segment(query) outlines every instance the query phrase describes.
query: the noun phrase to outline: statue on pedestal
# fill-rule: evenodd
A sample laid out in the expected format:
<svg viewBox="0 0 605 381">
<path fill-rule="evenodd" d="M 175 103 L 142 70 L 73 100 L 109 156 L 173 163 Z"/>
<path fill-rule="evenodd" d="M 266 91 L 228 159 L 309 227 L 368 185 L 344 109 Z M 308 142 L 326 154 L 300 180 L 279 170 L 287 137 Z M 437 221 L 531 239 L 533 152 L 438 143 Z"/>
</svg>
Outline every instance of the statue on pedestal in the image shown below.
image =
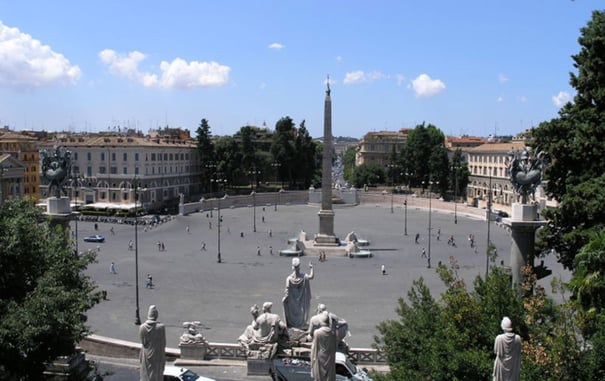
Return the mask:
<svg viewBox="0 0 605 381">
<path fill-rule="evenodd" d="M 314 278 L 313 265 L 309 263 L 310 272 L 307 274 L 300 273 L 300 262 L 299 258 L 293 258 L 292 263 L 293 272 L 287 277 L 286 282 L 285 295 L 282 300 L 286 324 L 288 328 L 306 329 L 309 317 L 311 295 L 310 280 Z"/>
<path fill-rule="evenodd" d="M 238 340 L 247 351 L 248 358 L 272 358 L 282 349 L 288 346 L 289 337 L 286 325 L 277 314 L 271 313 L 272 303 L 266 301 L 263 305 L 262 313 L 260 313 L 256 304 L 251 307 L 251 311 L 253 318 L 252 322 Z"/>
<path fill-rule="evenodd" d="M 317 314 L 310 318 L 307 340 L 309 341 L 313 340 L 315 330 L 321 327 L 321 321 L 323 318 L 323 312 L 328 312 L 329 326 L 336 335 L 337 347 L 338 352 L 348 353 L 349 348 L 344 339 L 349 333 L 348 325 L 347 321 L 330 312 L 327 311 L 324 303 L 320 303 L 317 308 Z"/>
<path fill-rule="evenodd" d="M 57 198 L 61 198 L 61 194 L 67 196 L 67 192 L 63 186 L 66 179 L 70 174 L 71 170 L 71 152 L 62 147 L 56 146 L 51 150 L 46 149 L 40 150 L 40 175 L 49 182 L 47 195 L 50 197 L 52 195 Z"/>
<path fill-rule="evenodd" d="M 520 336 L 515 334 L 512 329 L 512 322 L 508 317 L 504 317 L 501 323 L 501 327 L 504 332 L 496 337 L 494 345 L 494 352 L 496 355 L 493 372 L 493 381 L 519 381 L 520 377 L 521 353 L 521 340 Z"/>
<path fill-rule="evenodd" d="M 158 311 L 155 305 L 150 305 L 147 320 L 140 326 L 139 331 L 142 344 L 140 355 L 140 381 L 162 381 L 166 359 L 165 354 L 166 340 L 165 329 L 164 325 L 158 322 Z"/>
<path fill-rule="evenodd" d="M 543 170 L 544 168 L 544 152 L 539 152 L 533 159 L 529 150 L 527 147 L 521 152 L 510 152 L 511 160 L 508 167 L 508 171 L 512 185 L 516 193 L 522 197 L 522 203 L 526 204 L 530 195 L 534 195 L 536 187 L 541 184 Z"/>
</svg>

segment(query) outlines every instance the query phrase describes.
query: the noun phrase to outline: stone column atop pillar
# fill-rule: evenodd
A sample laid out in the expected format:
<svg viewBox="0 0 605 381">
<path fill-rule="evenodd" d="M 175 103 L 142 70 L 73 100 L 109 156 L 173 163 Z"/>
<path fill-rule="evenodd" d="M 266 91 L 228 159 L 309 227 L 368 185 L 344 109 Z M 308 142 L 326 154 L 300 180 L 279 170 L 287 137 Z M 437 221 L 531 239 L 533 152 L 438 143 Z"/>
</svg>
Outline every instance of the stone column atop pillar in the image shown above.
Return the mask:
<svg viewBox="0 0 605 381">
<path fill-rule="evenodd" d="M 323 143 L 322 178 L 322 199 L 321 208 L 319 212 L 319 233 L 315 240 L 315 245 L 330 246 L 338 246 L 338 241 L 334 234 L 334 213 L 332 209 L 332 157 L 331 102 L 329 80 L 328 76 L 326 94 L 324 104 L 324 120 Z"/>
</svg>

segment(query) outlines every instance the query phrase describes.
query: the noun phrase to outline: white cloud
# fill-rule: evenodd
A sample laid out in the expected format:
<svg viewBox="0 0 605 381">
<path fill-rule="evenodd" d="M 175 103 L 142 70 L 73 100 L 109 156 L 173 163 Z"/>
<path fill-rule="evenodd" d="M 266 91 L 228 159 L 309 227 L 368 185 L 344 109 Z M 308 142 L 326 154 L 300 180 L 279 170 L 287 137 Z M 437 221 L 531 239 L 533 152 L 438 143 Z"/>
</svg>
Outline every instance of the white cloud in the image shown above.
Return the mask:
<svg viewBox="0 0 605 381">
<path fill-rule="evenodd" d="M 500 95 L 497 99 L 498 104 L 499 103 L 504 102 L 504 98 L 501 96 Z"/>
<path fill-rule="evenodd" d="M 557 95 L 552 97 L 552 100 L 556 107 L 560 108 L 564 106 L 567 103 L 572 101 L 572 98 L 570 94 L 564 91 L 560 91 Z"/>
<path fill-rule="evenodd" d="M 519 102 L 524 103 L 527 101 L 527 97 L 523 95 L 522 96 L 518 96 L 517 99 Z"/>
<path fill-rule="evenodd" d="M 337 57 L 336 55 L 336 59 L 338 62 L 342 62 L 343 61 L 343 57 L 339 55 Z"/>
<path fill-rule="evenodd" d="M 366 82 L 372 82 L 386 77 L 384 74 L 378 71 L 374 71 L 366 73 L 364 71 L 358 70 L 359 71 L 350 72 L 346 73 L 344 80 L 344 84 L 356 84 Z"/>
<path fill-rule="evenodd" d="M 498 77 L 498 81 L 501 83 L 505 83 L 509 81 L 509 79 L 505 74 L 501 73 Z"/>
<path fill-rule="evenodd" d="M 221 65 L 215 62 L 186 61 L 177 57 L 172 62 L 162 61 L 160 65 L 161 75 L 140 71 L 138 67 L 141 62 L 147 58 L 145 54 L 134 50 L 126 55 L 121 55 L 110 49 L 106 49 L 99 53 L 99 57 L 104 63 L 108 65 L 110 73 L 136 81 L 146 87 L 177 88 L 193 88 L 198 87 L 221 86 L 228 82 L 230 69 L 228 66 Z"/>
<path fill-rule="evenodd" d="M 442 81 L 437 79 L 433 80 L 429 75 L 425 74 L 420 74 L 416 79 L 412 80 L 412 87 L 417 97 L 430 97 L 438 94 L 444 91 L 446 87 Z"/>
<path fill-rule="evenodd" d="M 280 50 L 284 48 L 286 46 L 280 43 L 271 43 L 268 47 L 271 49 Z"/>
<path fill-rule="evenodd" d="M 82 74 L 80 68 L 71 64 L 62 54 L 54 52 L 49 45 L 44 45 L 38 40 L 33 39 L 30 35 L 20 32 L 18 28 L 11 28 L 0 22 L 0 86 L 19 88 L 29 88 L 55 84 L 73 84 L 77 82 Z"/>
</svg>

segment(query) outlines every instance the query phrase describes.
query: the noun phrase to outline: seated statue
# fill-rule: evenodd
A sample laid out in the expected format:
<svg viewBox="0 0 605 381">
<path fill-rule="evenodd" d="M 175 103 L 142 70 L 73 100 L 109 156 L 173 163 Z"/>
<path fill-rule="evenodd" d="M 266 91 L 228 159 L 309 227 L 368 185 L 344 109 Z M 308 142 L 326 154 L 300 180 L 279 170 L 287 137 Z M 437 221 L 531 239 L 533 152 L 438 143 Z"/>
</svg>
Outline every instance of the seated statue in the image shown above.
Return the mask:
<svg viewBox="0 0 605 381">
<path fill-rule="evenodd" d="M 325 315 L 327 315 L 330 327 L 336 337 L 338 351 L 345 353 L 348 353 L 349 347 L 345 340 L 345 337 L 350 334 L 347 321 L 334 314 L 327 311 L 325 304 L 320 303 L 317 308 L 317 314 L 310 318 L 307 341 L 312 341 L 314 336 L 314 332 L 321 327 L 321 321 L 325 319 Z"/>
<path fill-rule="evenodd" d="M 244 332 L 238 339 L 238 341 L 244 349 L 249 350 L 249 345 L 253 340 L 255 335 L 254 330 L 254 326 L 257 318 L 260 312 L 260 310 L 257 304 L 255 304 L 250 308 L 250 312 L 252 316 L 252 320 L 251 324 L 247 326 Z"/>
<path fill-rule="evenodd" d="M 277 314 L 271 313 L 272 303 L 266 301 L 263 305 L 263 312 L 258 316 L 253 324 L 254 330 L 254 342 L 261 344 L 284 343 L 288 342 L 288 334 L 286 325 Z"/>
</svg>

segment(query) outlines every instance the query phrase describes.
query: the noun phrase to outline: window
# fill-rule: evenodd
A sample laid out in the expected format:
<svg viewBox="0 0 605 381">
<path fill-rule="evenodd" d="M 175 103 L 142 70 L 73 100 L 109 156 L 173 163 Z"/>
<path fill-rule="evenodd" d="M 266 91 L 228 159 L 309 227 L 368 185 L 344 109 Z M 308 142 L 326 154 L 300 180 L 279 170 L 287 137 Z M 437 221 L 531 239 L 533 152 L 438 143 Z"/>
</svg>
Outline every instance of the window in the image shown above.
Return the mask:
<svg viewBox="0 0 605 381">
<path fill-rule="evenodd" d="M 92 177 L 92 168 L 93 167 L 89 166 L 88 165 L 86 173 L 87 177 Z"/>
<path fill-rule="evenodd" d="M 128 155 L 125 151 L 123 154 L 123 161 L 128 161 Z"/>
<path fill-rule="evenodd" d="M 139 153 L 137 152 L 133 155 L 135 155 L 135 161 L 138 162 L 139 160 Z"/>
<path fill-rule="evenodd" d="M 101 161 L 105 161 L 105 154 L 106 153 L 102 152 L 100 154 L 100 159 Z"/>
<path fill-rule="evenodd" d="M 99 169 L 99 173 L 101 174 L 105 174 L 106 172 L 106 167 L 104 166 L 100 166 Z"/>
<path fill-rule="evenodd" d="M 169 155 L 169 160 L 172 161 L 173 159 L 173 155 L 171 152 Z"/>
<path fill-rule="evenodd" d="M 135 175 L 138 175 L 139 173 L 139 167 L 135 167 Z"/>
<path fill-rule="evenodd" d="M 163 160 L 166 161 L 168 160 L 168 154 L 166 153 L 164 153 Z"/>
<path fill-rule="evenodd" d="M 128 173 L 127 167 L 123 167 L 123 174 L 125 175 L 129 174 Z"/>
<path fill-rule="evenodd" d="M 110 168 L 110 174 L 117 174 L 117 167 L 113 166 L 111 167 Z"/>
<path fill-rule="evenodd" d="M 91 152 L 87 152 L 87 160 L 90 161 L 92 160 L 92 156 Z"/>
<path fill-rule="evenodd" d="M 111 159 L 112 161 L 116 161 L 116 154 L 117 153 L 113 152 L 111 154 Z"/>
<path fill-rule="evenodd" d="M 100 191 L 100 199 L 106 199 L 106 192 L 102 191 L 101 193 Z"/>
<path fill-rule="evenodd" d="M 126 201 L 128 200 L 128 194 L 129 193 L 125 192 L 123 194 L 123 200 Z"/>
<path fill-rule="evenodd" d="M 156 155 L 157 154 L 153 153 L 151 155 L 151 161 L 156 161 Z"/>
<path fill-rule="evenodd" d="M 78 152 L 74 152 L 74 157 L 73 158 L 76 162 L 78 159 Z"/>
</svg>

